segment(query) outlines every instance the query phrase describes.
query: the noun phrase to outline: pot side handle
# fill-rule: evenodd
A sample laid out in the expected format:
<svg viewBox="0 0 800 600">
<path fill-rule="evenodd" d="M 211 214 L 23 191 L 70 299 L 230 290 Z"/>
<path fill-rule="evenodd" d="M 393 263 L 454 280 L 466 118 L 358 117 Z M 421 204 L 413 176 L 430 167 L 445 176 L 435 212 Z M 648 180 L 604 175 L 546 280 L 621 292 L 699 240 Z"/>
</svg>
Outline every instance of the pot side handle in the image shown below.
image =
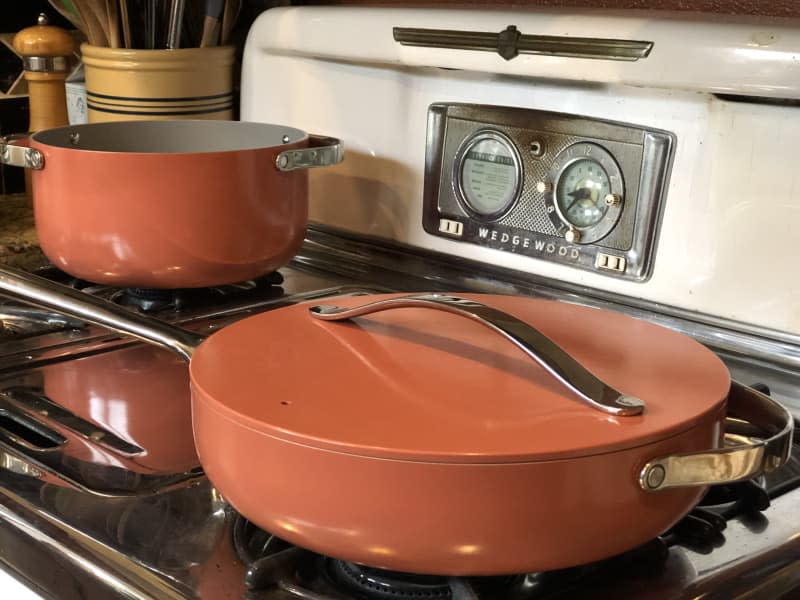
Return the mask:
<svg viewBox="0 0 800 600">
<path fill-rule="evenodd" d="M 30 134 L 25 133 L 23 134 L 16 134 L 0 137 L 0 164 L 7 164 L 7 165 L 33 169 L 38 170 L 44 168 L 44 158 L 41 152 L 33 148 L 15 145 L 13 142 L 23 139 L 28 138 Z"/>
<path fill-rule="evenodd" d="M 731 483 L 746 480 L 778 469 L 789 459 L 792 442 L 794 421 L 790 412 L 769 396 L 734 381 L 728 396 L 728 416 L 724 438 L 725 446 L 716 450 L 667 456 L 649 461 L 641 470 L 639 476 L 639 486 L 646 491 L 656 491 L 665 489 Z"/>
<path fill-rule="evenodd" d="M 282 151 L 276 158 L 275 164 L 277 169 L 284 172 L 301 169 L 334 165 L 339 163 L 343 160 L 344 152 L 344 145 L 339 139 L 317 135 L 308 134 L 309 147 Z"/>
<path fill-rule="evenodd" d="M 351 308 L 323 305 L 314 306 L 309 309 L 312 316 L 321 320 L 332 321 L 345 320 L 389 309 L 410 307 L 436 309 L 468 318 L 485 326 L 507 339 L 540 365 L 573 392 L 582 400 L 598 410 L 618 416 L 630 416 L 642 414 L 644 402 L 640 399 L 620 392 L 598 378 L 549 338 L 530 325 L 507 313 L 475 301 L 455 296 L 436 294 L 421 294 L 393 298 L 374 302 Z"/>
</svg>

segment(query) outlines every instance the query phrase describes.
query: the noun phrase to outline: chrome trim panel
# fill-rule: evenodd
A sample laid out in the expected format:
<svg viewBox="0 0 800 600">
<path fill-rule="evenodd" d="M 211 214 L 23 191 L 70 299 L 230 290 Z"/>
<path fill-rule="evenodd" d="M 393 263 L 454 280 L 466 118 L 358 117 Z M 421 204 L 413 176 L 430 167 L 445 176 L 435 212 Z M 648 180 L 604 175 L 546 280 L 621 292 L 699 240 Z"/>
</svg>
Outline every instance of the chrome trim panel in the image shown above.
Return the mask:
<svg viewBox="0 0 800 600">
<path fill-rule="evenodd" d="M 352 236 L 315 224 L 309 228 L 304 245 L 292 264 L 319 272 L 346 277 L 400 291 L 448 291 L 457 290 L 542 297 L 621 312 L 637 318 L 648 320 L 687 334 L 717 351 L 762 362 L 771 368 L 782 367 L 800 370 L 800 336 L 638 299 L 477 262 L 461 258 L 413 248 L 380 240 Z"/>
<path fill-rule="evenodd" d="M 652 274 L 658 233 L 676 142 L 673 133 L 571 114 L 515 107 L 454 103 L 435 103 L 428 106 L 422 224 L 428 234 L 463 243 L 467 243 L 590 271 L 594 273 L 641 282 L 647 281 Z M 460 178 L 459 161 L 463 147 L 487 129 L 505 137 L 522 163 L 519 172 L 522 177 L 516 202 L 490 223 L 466 210 L 455 182 Z M 619 199 L 600 223 L 588 228 L 574 228 L 560 215 L 555 197 L 561 173 L 571 162 L 587 157 L 598 161 L 610 176 L 611 190 Z"/>
</svg>

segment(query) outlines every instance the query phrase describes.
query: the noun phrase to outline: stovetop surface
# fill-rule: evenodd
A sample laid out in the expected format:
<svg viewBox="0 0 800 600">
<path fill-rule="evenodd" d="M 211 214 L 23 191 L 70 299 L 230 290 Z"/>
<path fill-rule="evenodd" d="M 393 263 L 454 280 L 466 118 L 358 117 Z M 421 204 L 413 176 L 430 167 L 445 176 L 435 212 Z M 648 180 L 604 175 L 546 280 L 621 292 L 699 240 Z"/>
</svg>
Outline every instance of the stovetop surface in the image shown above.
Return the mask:
<svg viewBox="0 0 800 600">
<path fill-rule="evenodd" d="M 187 391 L 170 391 L 169 382 L 185 382 L 185 365 L 165 353 L 79 323 L 64 323 L 47 334 L 13 336 L 0 343 L 0 503 L 0 560 L 6 568 L 44 596 L 63 598 L 107 597 L 142 598 L 260 598 L 277 600 L 405 597 L 386 587 L 385 574 L 366 573 L 370 595 L 353 587 L 351 567 L 286 544 L 244 522 L 203 476 L 193 449 Z M 800 524 L 796 517 L 800 496 L 793 479 L 800 475 L 800 461 L 794 456 L 788 466 L 765 482 L 767 491 L 752 483 L 735 486 L 733 500 L 717 489 L 711 503 L 661 538 L 621 557 L 562 571 L 493 578 L 425 580 L 416 598 L 450 598 L 457 600 L 560 598 L 780 598 L 800 584 Z M 440 264 L 432 257 L 421 258 L 392 251 L 383 256 L 352 245 L 348 256 L 322 248 L 331 240 L 325 233 L 312 237 L 291 266 L 281 270 L 283 284 L 260 289 L 245 302 L 214 301 L 211 305 L 155 310 L 156 315 L 198 330 L 211 330 L 252 313 L 311 298 L 389 290 L 407 291 L 460 290 L 524 293 L 643 314 L 686 331 L 707 342 L 711 329 L 673 315 L 647 312 L 644 308 L 530 282 L 469 277 L 451 263 Z M 770 364 L 735 351 L 737 336 L 713 329 L 719 352 L 737 379 L 749 385 L 760 380 L 772 388 L 773 397 L 797 408 L 798 378 L 788 359 Z M 151 369 L 153 364 L 163 365 L 159 387 L 153 405 L 113 390 L 115 403 L 101 403 L 103 386 L 125 377 L 124 368 L 108 379 L 109 362 L 124 356 L 125 370 Z M 75 380 L 85 380 L 87 373 L 97 377 L 87 402 L 77 402 Z M 183 408 L 165 412 L 169 394 L 182 397 Z M 47 425 L 30 438 L 30 421 Z M 151 427 L 139 427 L 155 420 L 165 426 L 153 434 Z"/>
</svg>

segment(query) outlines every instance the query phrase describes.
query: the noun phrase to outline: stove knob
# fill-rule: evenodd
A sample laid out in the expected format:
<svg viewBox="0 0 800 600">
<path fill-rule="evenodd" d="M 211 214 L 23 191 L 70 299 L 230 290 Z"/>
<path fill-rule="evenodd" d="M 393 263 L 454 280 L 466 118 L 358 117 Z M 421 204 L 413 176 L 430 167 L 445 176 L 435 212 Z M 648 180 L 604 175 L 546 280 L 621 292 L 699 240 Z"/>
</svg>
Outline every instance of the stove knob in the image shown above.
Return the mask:
<svg viewBox="0 0 800 600">
<path fill-rule="evenodd" d="M 614 206 L 620 204 L 622 200 L 620 194 L 610 193 L 605 196 L 604 201 L 607 206 Z"/>
<path fill-rule="evenodd" d="M 539 193 L 544 194 L 552 192 L 553 186 L 551 182 L 539 181 L 536 185 L 536 189 Z"/>
<path fill-rule="evenodd" d="M 566 231 L 565 236 L 566 241 L 572 243 L 578 243 L 581 238 L 581 232 L 573 228 Z"/>
</svg>

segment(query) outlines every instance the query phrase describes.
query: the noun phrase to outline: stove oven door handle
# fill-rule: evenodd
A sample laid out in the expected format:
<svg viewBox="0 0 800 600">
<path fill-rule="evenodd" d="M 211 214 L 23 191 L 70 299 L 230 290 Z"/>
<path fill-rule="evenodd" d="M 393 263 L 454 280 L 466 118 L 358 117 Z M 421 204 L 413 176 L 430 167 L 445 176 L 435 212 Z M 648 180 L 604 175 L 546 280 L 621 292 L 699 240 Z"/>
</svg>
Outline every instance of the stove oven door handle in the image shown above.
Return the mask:
<svg viewBox="0 0 800 600">
<path fill-rule="evenodd" d="M 646 491 L 656 491 L 664 489 L 732 483 L 747 480 L 778 469 L 789 459 L 792 443 L 794 419 L 788 410 L 765 394 L 733 381 L 728 400 L 728 416 L 724 438 L 724 447 L 708 451 L 673 455 L 651 460 L 641 470 L 639 476 L 640 487 Z"/>
<path fill-rule="evenodd" d="M 641 399 L 621 392 L 601 380 L 589 371 L 574 358 L 544 334 L 527 323 L 509 314 L 476 301 L 455 296 L 436 294 L 417 294 L 372 302 L 352 308 L 344 308 L 327 305 L 312 306 L 309 311 L 316 318 L 328 321 L 345 320 L 389 309 L 412 307 L 434 309 L 465 317 L 483 325 L 507 339 L 546 370 L 582 400 L 597 410 L 618 416 L 632 416 L 641 414 L 645 405 Z"/>
</svg>

